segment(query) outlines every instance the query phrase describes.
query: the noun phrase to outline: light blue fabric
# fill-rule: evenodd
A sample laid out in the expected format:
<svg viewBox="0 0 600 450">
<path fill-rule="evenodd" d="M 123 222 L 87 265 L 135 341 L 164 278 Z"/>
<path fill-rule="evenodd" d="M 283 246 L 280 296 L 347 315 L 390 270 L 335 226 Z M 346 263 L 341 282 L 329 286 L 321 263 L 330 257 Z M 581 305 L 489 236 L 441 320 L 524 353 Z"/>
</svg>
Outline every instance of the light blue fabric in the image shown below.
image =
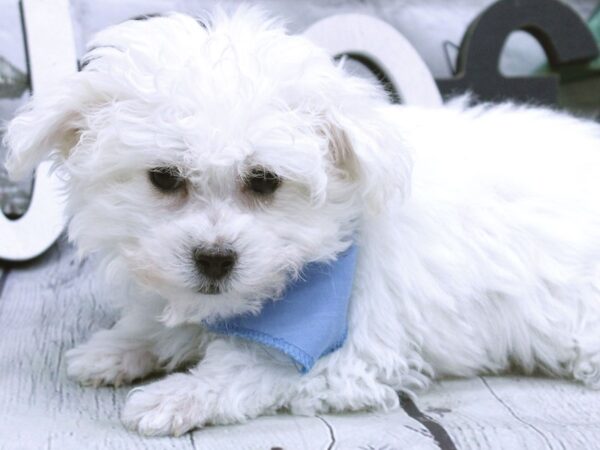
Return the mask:
<svg viewBox="0 0 600 450">
<path fill-rule="evenodd" d="M 258 315 L 243 315 L 219 322 L 206 324 L 210 330 L 217 333 L 234 336 L 259 343 L 282 352 L 291 358 L 300 372 L 307 373 L 319 358 L 338 349 L 344 343 L 347 332 L 347 316 L 355 269 L 357 252 L 356 246 L 354 244 L 331 263 L 311 263 L 304 267 L 299 278 L 288 286 L 282 298 L 276 301 L 271 301 L 266 304 Z"/>
</svg>

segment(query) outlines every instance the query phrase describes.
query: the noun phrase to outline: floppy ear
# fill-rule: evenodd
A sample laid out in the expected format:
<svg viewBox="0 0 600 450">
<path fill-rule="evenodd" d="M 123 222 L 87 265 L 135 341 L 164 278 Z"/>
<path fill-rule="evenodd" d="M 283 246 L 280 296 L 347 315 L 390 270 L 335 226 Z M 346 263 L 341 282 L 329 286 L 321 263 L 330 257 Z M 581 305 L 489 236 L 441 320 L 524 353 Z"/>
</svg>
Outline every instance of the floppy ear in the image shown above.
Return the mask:
<svg viewBox="0 0 600 450">
<path fill-rule="evenodd" d="M 331 156 L 337 167 L 346 172 L 356 184 L 360 194 L 369 208 L 376 211 L 381 209 L 390 196 L 398 195 L 402 198 L 409 194 L 412 168 L 412 159 L 410 151 L 404 143 L 395 112 L 396 107 L 388 104 L 386 96 L 368 85 L 362 80 L 346 80 L 346 91 L 339 93 L 343 99 L 337 103 L 334 99 L 333 105 L 326 113 L 327 131 Z"/>
<path fill-rule="evenodd" d="M 88 84 L 81 81 L 79 72 L 56 88 L 54 92 L 40 96 L 35 96 L 17 114 L 8 124 L 4 138 L 4 143 L 8 150 L 6 167 L 10 177 L 15 180 L 23 177 L 36 167 L 38 163 L 50 156 L 56 157 L 59 161 L 67 158 L 70 152 L 78 143 L 80 136 L 80 131 L 84 125 L 84 117 L 83 112 L 86 107 L 96 101 L 97 96 Z"/>
<path fill-rule="evenodd" d="M 157 18 L 142 22 L 130 20 L 110 27 L 98 33 L 89 44 L 88 49 L 82 60 L 82 70 L 67 79 L 52 92 L 39 96 L 34 93 L 31 100 L 8 125 L 4 140 L 6 146 L 9 150 L 6 166 L 11 178 L 17 179 L 28 173 L 42 160 L 49 156 L 56 157 L 58 161 L 65 160 L 81 138 L 81 130 L 85 129 L 85 120 L 88 111 L 92 111 L 120 95 L 126 95 L 130 90 L 129 79 L 132 71 L 137 77 L 139 67 L 134 63 L 130 51 L 123 48 L 146 48 L 148 44 L 145 40 L 148 32 L 155 32 L 155 25 L 148 22 L 161 21 L 164 25 L 160 29 L 168 43 L 171 36 L 166 33 L 184 26 L 194 29 L 200 28 L 194 19 L 175 13 L 172 17 Z M 144 52 L 137 51 L 136 57 L 147 63 Z"/>
</svg>

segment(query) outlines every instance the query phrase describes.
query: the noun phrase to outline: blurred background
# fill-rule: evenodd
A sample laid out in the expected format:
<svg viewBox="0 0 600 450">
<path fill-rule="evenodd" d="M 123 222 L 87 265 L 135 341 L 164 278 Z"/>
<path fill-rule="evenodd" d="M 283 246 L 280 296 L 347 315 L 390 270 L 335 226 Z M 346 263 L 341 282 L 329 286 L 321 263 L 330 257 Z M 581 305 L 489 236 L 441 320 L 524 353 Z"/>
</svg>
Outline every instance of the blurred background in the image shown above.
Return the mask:
<svg viewBox="0 0 600 450">
<path fill-rule="evenodd" d="M 334 14 L 351 12 L 368 14 L 383 19 L 392 25 L 406 37 L 418 51 L 436 78 L 451 77 L 462 36 L 471 21 L 494 0 L 264 0 L 257 2 L 273 13 L 286 18 L 291 32 L 300 33 L 315 21 Z M 142 14 L 176 11 L 197 15 L 212 7 L 217 2 L 209 0 L 71 0 L 71 10 L 79 57 L 84 53 L 87 40 L 100 29 Z M 0 118 L 4 123 L 13 116 L 17 108 L 25 102 L 29 95 L 23 34 L 18 0 L 0 0 Z M 546 62 L 544 52 L 535 39 L 525 32 L 515 31 L 507 40 L 499 65 L 501 72 L 507 76 L 528 75 L 539 72 Z M 576 83 L 565 84 L 561 89 L 561 105 L 579 114 L 595 117 L 600 110 L 600 78 L 597 72 L 594 77 L 584 77 Z M 10 218 L 20 217 L 26 210 L 32 183 L 31 179 L 18 183 L 8 182 L 3 168 L 0 168 L 0 209 Z M 584 20 L 589 20 L 600 3 L 596 0 L 565 0 Z M 227 8 L 232 8 L 241 1 L 225 0 L 218 3 Z M 4 160 L 5 149 L 0 147 L 0 161 Z M 355 67 L 358 73 L 367 73 Z"/>
</svg>

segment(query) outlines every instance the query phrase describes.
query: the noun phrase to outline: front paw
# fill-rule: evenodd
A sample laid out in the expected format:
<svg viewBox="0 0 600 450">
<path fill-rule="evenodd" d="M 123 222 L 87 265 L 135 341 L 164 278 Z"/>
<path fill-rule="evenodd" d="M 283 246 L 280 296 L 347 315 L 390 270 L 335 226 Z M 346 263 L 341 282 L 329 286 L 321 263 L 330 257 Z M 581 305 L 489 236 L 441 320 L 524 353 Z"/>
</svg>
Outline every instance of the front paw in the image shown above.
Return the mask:
<svg viewBox="0 0 600 450">
<path fill-rule="evenodd" d="M 129 394 L 122 415 L 122 420 L 126 427 L 147 436 L 181 435 L 195 428 L 199 428 L 206 424 L 208 416 L 207 405 L 200 391 L 199 381 L 194 376 L 183 374 L 174 374 L 163 380 L 141 387 L 133 389 Z"/>
<path fill-rule="evenodd" d="M 89 342 L 66 352 L 66 369 L 68 377 L 77 381 L 83 385 L 91 385 L 95 387 L 102 385 L 113 385 L 117 387 L 121 385 L 130 383 L 134 380 L 145 377 L 157 368 L 157 359 L 149 350 L 139 348 L 133 349 L 123 348 L 116 345 L 99 345 Z"/>
</svg>

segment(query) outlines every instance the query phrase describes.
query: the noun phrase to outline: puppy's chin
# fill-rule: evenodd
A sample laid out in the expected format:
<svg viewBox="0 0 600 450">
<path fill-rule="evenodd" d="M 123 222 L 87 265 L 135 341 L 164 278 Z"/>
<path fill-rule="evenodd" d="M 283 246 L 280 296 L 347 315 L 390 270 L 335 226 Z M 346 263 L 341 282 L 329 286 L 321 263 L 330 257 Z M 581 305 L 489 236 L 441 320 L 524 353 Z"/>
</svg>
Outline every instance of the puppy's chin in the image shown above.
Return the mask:
<svg viewBox="0 0 600 450">
<path fill-rule="evenodd" d="M 253 270 L 237 270 L 234 274 L 216 282 L 211 282 L 200 277 L 187 265 L 177 264 L 177 257 L 169 257 L 169 252 L 156 255 L 149 251 L 156 246 L 146 245 L 129 249 L 118 257 L 120 268 L 129 275 L 128 278 L 151 295 L 163 310 L 159 318 L 166 326 L 175 326 L 185 324 L 197 324 L 225 319 L 239 314 L 260 312 L 264 303 L 280 296 L 285 288 L 291 272 L 280 263 L 278 267 L 268 266 L 259 271 L 251 264 Z"/>
<path fill-rule="evenodd" d="M 193 287 L 185 284 L 169 283 L 164 279 L 151 281 L 147 278 L 136 281 L 157 294 L 163 307 L 159 320 L 167 326 L 172 327 L 187 324 L 198 324 L 226 319 L 241 314 L 258 314 L 265 303 L 280 296 L 285 288 L 288 277 L 283 274 L 276 276 L 271 275 L 262 279 L 258 276 L 250 283 L 243 283 L 239 281 L 225 280 L 216 284 L 202 283 Z"/>
<path fill-rule="evenodd" d="M 159 319 L 165 326 L 172 327 L 188 324 L 199 324 L 203 322 L 213 322 L 225 319 L 241 314 L 256 314 L 260 312 L 264 303 L 270 299 L 251 297 L 245 298 L 239 294 L 227 291 L 205 293 L 169 290 L 171 292 L 164 292 L 160 295 L 167 300 Z"/>
<path fill-rule="evenodd" d="M 225 291 L 225 292 L 227 292 L 218 285 L 214 284 L 208 284 L 202 286 L 198 289 L 198 293 L 205 295 L 218 295 Z"/>
</svg>

